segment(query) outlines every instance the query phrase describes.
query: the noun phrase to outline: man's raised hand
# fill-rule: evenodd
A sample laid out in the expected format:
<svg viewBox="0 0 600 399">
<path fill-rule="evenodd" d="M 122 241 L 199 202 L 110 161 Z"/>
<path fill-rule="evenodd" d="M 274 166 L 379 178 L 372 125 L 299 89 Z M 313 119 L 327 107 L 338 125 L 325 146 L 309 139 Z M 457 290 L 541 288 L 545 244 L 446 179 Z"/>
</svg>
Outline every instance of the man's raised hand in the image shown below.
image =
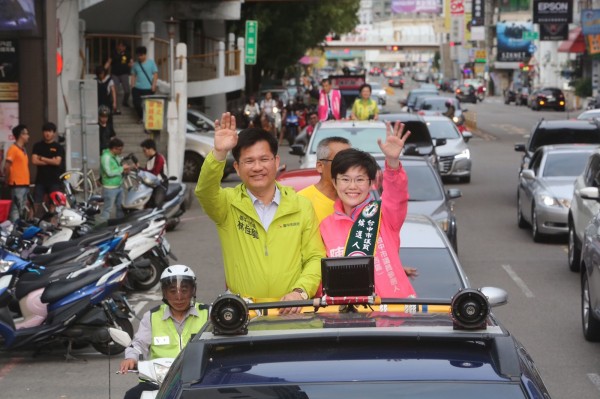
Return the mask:
<svg viewBox="0 0 600 399">
<path fill-rule="evenodd" d="M 236 130 L 236 124 L 235 117 L 228 112 L 223 114 L 220 121 L 218 120 L 215 121 L 215 136 L 213 153 L 216 159 L 221 161 L 225 160 L 228 152 L 234 148 L 238 140 L 238 136 Z"/>
</svg>

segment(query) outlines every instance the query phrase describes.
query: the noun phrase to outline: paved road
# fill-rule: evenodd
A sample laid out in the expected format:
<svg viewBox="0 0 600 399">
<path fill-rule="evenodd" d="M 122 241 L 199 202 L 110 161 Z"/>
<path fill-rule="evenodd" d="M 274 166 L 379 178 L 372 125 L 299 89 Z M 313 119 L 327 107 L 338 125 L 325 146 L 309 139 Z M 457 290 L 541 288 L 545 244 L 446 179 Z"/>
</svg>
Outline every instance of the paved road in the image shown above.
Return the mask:
<svg viewBox="0 0 600 399">
<path fill-rule="evenodd" d="M 580 326 L 578 276 L 567 270 L 565 242 L 558 240 L 543 244 L 533 244 L 529 231 L 519 229 L 516 224 L 516 195 L 517 173 L 520 155 L 513 150 L 514 143 L 520 141 L 540 117 L 556 119 L 566 117 L 565 113 L 531 111 L 525 108 L 504 105 L 499 98 L 488 98 L 482 104 L 468 105 L 469 111 L 477 113 L 478 125 L 483 134 L 477 136 L 470 142 L 474 164 L 472 183 L 452 185 L 463 190 L 463 197 L 455 201 L 458 220 L 458 242 L 460 258 L 474 286 L 499 286 L 509 292 L 509 304 L 494 312 L 529 350 L 554 398 L 598 398 L 600 394 L 600 346 L 588 343 L 583 339 Z M 89 348 L 76 353 L 86 361 L 65 362 L 62 357 L 64 351 L 59 348 L 33 358 L 31 353 L 0 354 L 0 383 L 3 398 L 108 398 L 108 360 Z M 194 202 L 192 209 L 186 213 L 180 226 L 168 236 L 179 261 L 193 267 L 198 277 L 199 300 L 211 302 L 224 288 L 220 249 L 213 224 Z M 132 295 L 131 300 L 140 312 L 159 302 L 161 296 L 155 291 Z M 112 373 L 112 397 L 122 397 L 126 388 L 137 383 L 134 376 L 116 376 Z M 397 111 L 397 99 L 406 95 L 406 91 L 397 90 L 388 102 L 390 111 Z M 292 169 L 298 161 L 287 153 L 287 147 L 282 147 L 281 157 Z M 233 185 L 240 181 L 232 175 L 224 184 Z M 120 359 L 112 359 L 111 366 L 114 372 Z"/>
</svg>

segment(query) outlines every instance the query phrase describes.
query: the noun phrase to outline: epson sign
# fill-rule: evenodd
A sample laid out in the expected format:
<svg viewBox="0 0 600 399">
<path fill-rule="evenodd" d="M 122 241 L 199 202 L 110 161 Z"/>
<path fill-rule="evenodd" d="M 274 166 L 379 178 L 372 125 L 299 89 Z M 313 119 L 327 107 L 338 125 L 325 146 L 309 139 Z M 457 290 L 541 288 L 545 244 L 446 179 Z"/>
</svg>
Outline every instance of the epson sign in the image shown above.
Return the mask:
<svg viewBox="0 0 600 399">
<path fill-rule="evenodd" d="M 553 0 L 534 0 L 534 13 L 533 17 L 534 23 L 571 23 L 572 19 L 573 9 L 572 0 L 565 0 L 561 1 Z"/>
</svg>

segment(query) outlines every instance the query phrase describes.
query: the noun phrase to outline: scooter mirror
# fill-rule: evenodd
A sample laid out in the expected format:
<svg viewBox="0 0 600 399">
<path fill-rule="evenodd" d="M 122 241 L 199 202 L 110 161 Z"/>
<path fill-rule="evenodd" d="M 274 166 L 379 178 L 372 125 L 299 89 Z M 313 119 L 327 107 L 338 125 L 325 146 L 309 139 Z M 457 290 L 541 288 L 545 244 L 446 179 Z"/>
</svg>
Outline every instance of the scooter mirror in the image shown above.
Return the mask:
<svg viewBox="0 0 600 399">
<path fill-rule="evenodd" d="M 132 340 L 128 333 L 122 330 L 121 330 L 114 328 L 108 328 L 108 331 L 111 338 L 114 342 L 124 347 L 129 347 L 132 341 Z"/>
</svg>

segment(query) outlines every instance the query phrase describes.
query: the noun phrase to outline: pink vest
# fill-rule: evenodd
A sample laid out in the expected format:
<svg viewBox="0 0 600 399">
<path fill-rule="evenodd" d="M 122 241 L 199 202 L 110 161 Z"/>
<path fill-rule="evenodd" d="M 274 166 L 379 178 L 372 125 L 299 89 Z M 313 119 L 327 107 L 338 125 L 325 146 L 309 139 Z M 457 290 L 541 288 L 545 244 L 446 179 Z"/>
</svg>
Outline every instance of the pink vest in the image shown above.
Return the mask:
<svg viewBox="0 0 600 399">
<path fill-rule="evenodd" d="M 318 116 L 320 121 L 326 121 L 329 113 L 329 106 L 327 98 L 327 94 L 321 89 L 320 93 L 318 109 Z M 335 119 L 338 120 L 340 119 L 341 91 L 337 90 L 331 90 L 331 97 L 332 113 Z"/>
</svg>

